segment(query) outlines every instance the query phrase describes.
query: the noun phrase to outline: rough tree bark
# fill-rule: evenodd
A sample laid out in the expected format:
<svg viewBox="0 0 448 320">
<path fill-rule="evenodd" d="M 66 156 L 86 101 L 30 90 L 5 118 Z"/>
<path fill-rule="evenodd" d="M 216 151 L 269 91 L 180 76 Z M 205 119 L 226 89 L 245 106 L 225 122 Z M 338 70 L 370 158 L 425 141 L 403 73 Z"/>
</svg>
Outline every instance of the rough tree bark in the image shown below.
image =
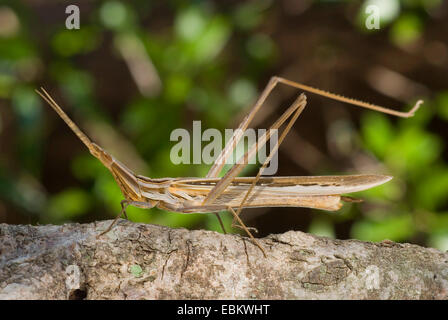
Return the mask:
<svg viewBox="0 0 448 320">
<path fill-rule="evenodd" d="M 236 235 L 225 235 L 209 231 L 193 231 L 133 223 L 121 219 L 117 226 L 109 233 L 97 240 L 96 235 L 108 225 L 110 221 L 88 224 L 68 224 L 60 226 L 48 226 L 0 225 L 0 299 L 73 299 L 77 298 L 98 299 L 448 299 L 448 254 L 429 248 L 390 242 L 372 243 L 353 240 L 334 240 L 293 231 L 260 239 L 268 254 L 267 258 L 246 238 Z"/>
</svg>

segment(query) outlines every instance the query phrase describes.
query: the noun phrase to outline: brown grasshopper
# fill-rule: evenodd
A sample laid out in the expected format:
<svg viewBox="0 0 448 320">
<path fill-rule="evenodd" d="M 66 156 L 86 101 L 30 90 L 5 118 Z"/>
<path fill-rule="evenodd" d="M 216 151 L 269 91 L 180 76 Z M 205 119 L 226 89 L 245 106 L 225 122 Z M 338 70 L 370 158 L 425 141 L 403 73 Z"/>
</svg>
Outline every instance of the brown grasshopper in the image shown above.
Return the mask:
<svg viewBox="0 0 448 320">
<path fill-rule="evenodd" d="M 280 83 L 353 105 L 405 118 L 413 116 L 423 102 L 419 100 L 409 112 L 401 112 L 330 93 L 279 77 L 272 77 L 253 107 L 234 133 L 232 137 L 220 154 L 205 178 L 166 178 L 154 179 L 135 174 L 106 151 L 89 139 L 66 114 L 42 87 L 42 92 L 35 90 L 59 115 L 87 147 L 92 155 L 101 161 L 104 166 L 110 171 L 118 184 L 125 198 L 121 203 L 122 209 L 110 226 L 102 234 L 107 233 L 122 214 L 126 215 L 126 207 L 130 205 L 147 209 L 155 207 L 181 213 L 215 213 L 225 234 L 224 226 L 219 216 L 220 211 L 227 210 L 231 212 L 239 225 L 266 256 L 265 251 L 239 217 L 242 209 L 260 207 L 304 207 L 332 211 L 338 210 L 344 201 L 355 201 L 341 195 L 368 189 L 389 181 L 393 177 L 380 175 L 308 176 L 273 177 L 260 177 L 263 171 L 306 105 L 306 96 L 302 93 L 271 127 L 242 157 L 222 178 L 217 177 L 225 165 L 225 160 L 231 154 L 255 115 L 276 85 Z M 289 119 L 277 142 L 255 177 L 237 177 L 248 161 L 271 138 L 273 130 L 277 130 Z"/>
</svg>

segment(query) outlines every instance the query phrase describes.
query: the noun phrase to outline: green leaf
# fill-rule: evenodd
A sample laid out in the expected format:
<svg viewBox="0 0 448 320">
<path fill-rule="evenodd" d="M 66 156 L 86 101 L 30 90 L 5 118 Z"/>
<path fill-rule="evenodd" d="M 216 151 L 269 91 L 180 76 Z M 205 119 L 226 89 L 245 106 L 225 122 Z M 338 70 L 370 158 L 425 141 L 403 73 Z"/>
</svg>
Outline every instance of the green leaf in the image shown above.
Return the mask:
<svg viewBox="0 0 448 320">
<path fill-rule="evenodd" d="M 438 249 L 443 252 L 444 252 L 448 251 L 448 234 L 433 234 L 432 236 L 431 234 L 428 241 L 430 246 Z"/>
<path fill-rule="evenodd" d="M 274 41 L 267 35 L 263 33 L 259 33 L 250 37 L 247 42 L 246 47 L 249 54 L 253 57 L 257 59 L 264 60 L 269 58 L 274 55 L 275 49 L 276 49 Z"/>
<path fill-rule="evenodd" d="M 430 229 L 431 233 L 436 234 L 443 234 L 448 235 L 448 212 L 443 212 L 445 213 L 438 213 L 434 214 L 431 218 L 430 225 Z"/>
<path fill-rule="evenodd" d="M 77 30 L 71 30 L 63 29 L 58 32 L 53 36 L 52 41 L 52 46 L 54 51 L 61 56 L 65 57 L 69 57 L 77 54 L 86 53 L 91 51 L 97 47 L 99 42 L 99 35 L 97 31 L 93 28 L 84 25 L 81 29 Z"/>
<path fill-rule="evenodd" d="M 430 165 L 435 162 L 441 153 L 443 144 L 438 136 L 429 133 L 418 127 L 407 127 L 402 130 L 397 138 L 391 142 L 388 154 L 385 158 L 387 163 L 393 168 L 400 171 L 408 171 L 419 172 L 422 167 Z"/>
<path fill-rule="evenodd" d="M 91 205 L 91 198 L 85 191 L 81 189 L 73 188 L 61 192 L 52 197 L 49 202 L 48 207 L 48 212 L 51 218 L 59 221 L 63 221 L 71 219 L 82 215 L 86 213 L 90 209 Z"/>
<path fill-rule="evenodd" d="M 181 10 L 176 18 L 175 23 L 175 30 L 179 37 L 184 40 L 193 41 L 197 39 L 203 32 L 206 26 L 206 19 L 203 13 L 197 7 L 191 6 L 185 10 Z"/>
<path fill-rule="evenodd" d="M 79 179 L 82 180 L 93 179 L 97 176 L 100 171 L 106 170 L 102 164 L 99 160 L 95 158 L 89 153 L 85 153 L 78 156 L 73 160 L 71 166 L 73 174 Z"/>
<path fill-rule="evenodd" d="M 394 129 L 389 119 L 384 115 L 377 113 L 369 113 L 371 112 L 365 114 L 362 118 L 361 122 L 362 126 L 361 127 L 362 135 L 365 142 L 366 147 L 373 152 L 380 158 L 384 158 L 389 148 L 390 143 L 394 138 L 396 134 Z"/>
<path fill-rule="evenodd" d="M 213 59 L 220 53 L 230 36 L 230 27 L 226 19 L 222 17 L 215 17 L 208 23 L 207 27 L 201 36 L 194 43 L 192 52 L 196 63 L 202 63 L 211 61 Z"/>
<path fill-rule="evenodd" d="M 203 214 L 192 213 L 190 214 L 185 214 L 174 212 L 164 211 L 159 214 L 153 216 L 153 219 L 151 219 L 151 223 L 169 226 L 169 227 L 174 228 L 181 228 L 179 227 L 187 228 L 191 228 L 198 224 L 207 217 Z"/>
<path fill-rule="evenodd" d="M 14 37 L 12 38 L 0 38 L 0 56 L 1 60 L 7 60 L 16 61 L 21 59 L 35 57 L 36 51 L 31 41 L 28 39 L 20 37 Z"/>
<path fill-rule="evenodd" d="M 379 221 L 363 220 L 354 224 L 351 231 L 351 237 L 361 240 L 378 242 L 387 239 L 394 241 L 402 241 L 410 238 L 415 233 L 415 227 L 411 215 L 405 214 L 400 214 L 402 215 L 393 216 Z"/>
<path fill-rule="evenodd" d="M 267 0 L 259 0 L 255 1 L 242 2 L 237 8 L 234 12 L 233 17 L 233 21 L 236 26 L 240 28 L 245 30 L 249 30 L 254 28 L 260 24 L 263 20 L 265 13 L 270 5 L 271 5 L 271 1 Z"/>
<path fill-rule="evenodd" d="M 416 196 L 415 201 L 418 206 L 425 208 L 429 210 L 435 210 L 439 208 L 443 205 L 448 203 L 447 194 L 448 196 L 448 168 L 445 167 L 437 168 L 432 167 L 431 170 L 426 170 L 426 174 L 421 177 L 418 184 L 416 186 Z"/>
<path fill-rule="evenodd" d="M 218 219 L 217 218 L 214 214 L 207 214 L 205 217 L 205 229 L 218 232 L 223 233 L 223 231 L 220 224 Z M 219 214 L 226 230 L 228 232 L 232 230 L 231 223 L 232 225 L 233 216 L 232 214 L 226 211 L 222 212 L 219 213 Z M 235 230 L 235 232 L 241 231 L 239 230 Z"/>
<path fill-rule="evenodd" d="M 335 238 L 335 234 L 334 227 L 332 223 L 326 219 L 320 218 L 314 218 L 312 222 L 309 227 L 308 232 L 315 235 L 327 237 L 331 238 Z"/>
<path fill-rule="evenodd" d="M 100 18 L 103 24 L 108 28 L 114 30 L 122 31 L 132 27 L 134 22 L 134 18 L 133 13 L 127 6 L 127 5 L 119 1 L 107 1 L 101 6 L 100 11 Z"/>
<path fill-rule="evenodd" d="M 3 74 L 0 74 L 0 97 L 3 98 L 9 98 L 15 82 L 16 82 L 16 80 L 14 76 L 5 73 L 1 73 Z"/>
<path fill-rule="evenodd" d="M 147 209 L 130 206 L 126 207 L 126 212 L 129 219 L 131 221 L 139 223 L 152 223 L 154 219 L 155 215 L 155 212 L 157 212 L 157 209 Z M 118 214 L 118 211 L 115 213 Z"/>
<path fill-rule="evenodd" d="M 178 54 L 176 65 L 179 61 L 183 64 L 186 64 L 185 57 L 194 64 L 204 64 L 209 62 L 213 59 L 220 53 L 230 36 L 231 26 L 228 21 L 224 16 L 211 16 L 206 14 L 198 8 L 190 8 L 180 12 L 176 20 L 176 31 L 181 41 L 180 46 L 174 46 L 171 50 L 170 56 L 174 56 L 174 51 Z"/>
<path fill-rule="evenodd" d="M 171 103 L 175 104 L 176 103 L 182 103 L 186 98 L 189 93 L 192 86 L 191 78 L 180 74 L 173 74 L 167 78 L 165 82 L 165 90 L 166 100 Z"/>
<path fill-rule="evenodd" d="M 395 178 L 390 181 L 377 187 L 372 188 L 356 193 L 356 197 L 360 197 L 362 199 L 367 198 L 371 203 L 374 199 L 378 203 L 382 202 L 389 203 L 392 201 L 401 201 L 405 194 L 405 190 L 397 177 L 393 177 Z"/>
<path fill-rule="evenodd" d="M 119 187 L 116 182 L 105 167 L 102 172 L 98 172 L 97 176 L 95 180 L 94 189 L 93 189 L 96 196 L 104 202 L 110 210 L 110 214 L 115 217 L 121 209 L 120 206 L 120 201 L 124 199 L 124 197 Z"/>
<path fill-rule="evenodd" d="M 393 25 L 390 31 L 390 37 L 393 43 L 399 46 L 403 46 L 408 45 L 414 42 L 419 38 L 420 38 L 423 30 L 423 25 L 420 19 L 417 15 L 411 14 L 403 14 Z"/>
<path fill-rule="evenodd" d="M 257 93 L 256 89 L 253 83 L 246 79 L 237 79 L 230 87 L 229 93 L 231 101 L 236 105 L 240 107 L 245 107 L 249 105 L 249 103 L 253 102 L 256 97 Z"/>
<path fill-rule="evenodd" d="M 18 116 L 22 125 L 27 126 L 31 126 L 40 118 L 41 112 L 41 101 L 39 98 L 31 88 L 27 86 L 18 86 L 14 91 L 12 97 L 12 105 Z"/>
<path fill-rule="evenodd" d="M 441 91 L 443 92 L 439 93 L 436 99 L 436 103 L 437 111 L 440 117 L 443 119 L 448 121 L 448 91 Z"/>
</svg>

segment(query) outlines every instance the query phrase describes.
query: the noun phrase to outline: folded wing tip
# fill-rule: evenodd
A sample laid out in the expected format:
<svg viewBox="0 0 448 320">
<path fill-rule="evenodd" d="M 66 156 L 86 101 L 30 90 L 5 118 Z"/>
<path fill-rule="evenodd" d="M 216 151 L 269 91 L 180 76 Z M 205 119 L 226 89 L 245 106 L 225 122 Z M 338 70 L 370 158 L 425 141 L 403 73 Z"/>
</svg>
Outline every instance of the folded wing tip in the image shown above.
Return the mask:
<svg viewBox="0 0 448 320">
<path fill-rule="evenodd" d="M 383 184 L 393 179 L 393 176 L 385 175 L 376 175 L 372 176 L 374 177 L 372 181 L 372 187 L 374 186 L 378 186 Z"/>
</svg>

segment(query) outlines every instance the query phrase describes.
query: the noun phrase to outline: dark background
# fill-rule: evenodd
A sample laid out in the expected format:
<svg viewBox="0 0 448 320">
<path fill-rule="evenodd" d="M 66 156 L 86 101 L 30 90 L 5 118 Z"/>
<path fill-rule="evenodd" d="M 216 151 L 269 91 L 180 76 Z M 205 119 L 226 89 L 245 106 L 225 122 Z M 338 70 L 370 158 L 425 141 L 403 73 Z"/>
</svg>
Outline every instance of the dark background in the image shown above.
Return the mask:
<svg viewBox="0 0 448 320">
<path fill-rule="evenodd" d="M 245 210 L 242 217 L 247 224 L 259 228 L 260 236 L 292 230 L 300 230 L 342 239 L 351 238 L 375 241 L 389 239 L 448 249 L 448 172 L 446 147 L 448 111 L 447 73 L 448 69 L 448 18 L 446 2 L 434 0 L 404 1 L 282 1 L 74 1 L 80 7 L 81 27 L 78 31 L 65 29 L 67 3 L 58 1 L 7 1 L 0 10 L 0 221 L 13 224 L 83 222 L 113 218 L 119 212 L 122 195 L 111 175 L 88 151 L 51 109 L 33 91 L 43 85 L 89 136 L 136 172 L 151 177 L 206 176 L 209 165 L 173 165 L 170 160 L 170 133 L 177 128 L 192 129 L 192 120 L 202 120 L 202 128 L 234 129 L 272 76 L 277 75 L 330 91 L 399 110 L 407 110 L 421 97 L 426 103 L 413 119 L 399 119 L 308 94 L 308 105 L 279 151 L 279 175 L 311 175 L 373 173 L 394 175 L 394 179 L 383 186 L 352 195 L 366 200 L 360 204 L 346 204 L 340 211 L 333 213 L 301 208 L 270 208 Z M 128 208 L 130 220 L 179 227 L 220 230 L 214 215 L 185 215 L 153 209 Z M 301 91 L 279 86 L 254 121 L 256 128 L 267 128 Z M 364 11 L 367 4 L 378 4 L 382 17 L 379 30 L 366 30 Z M 251 167 L 243 174 L 256 175 L 256 168 Z M 228 229 L 232 218 L 224 213 Z"/>
</svg>

